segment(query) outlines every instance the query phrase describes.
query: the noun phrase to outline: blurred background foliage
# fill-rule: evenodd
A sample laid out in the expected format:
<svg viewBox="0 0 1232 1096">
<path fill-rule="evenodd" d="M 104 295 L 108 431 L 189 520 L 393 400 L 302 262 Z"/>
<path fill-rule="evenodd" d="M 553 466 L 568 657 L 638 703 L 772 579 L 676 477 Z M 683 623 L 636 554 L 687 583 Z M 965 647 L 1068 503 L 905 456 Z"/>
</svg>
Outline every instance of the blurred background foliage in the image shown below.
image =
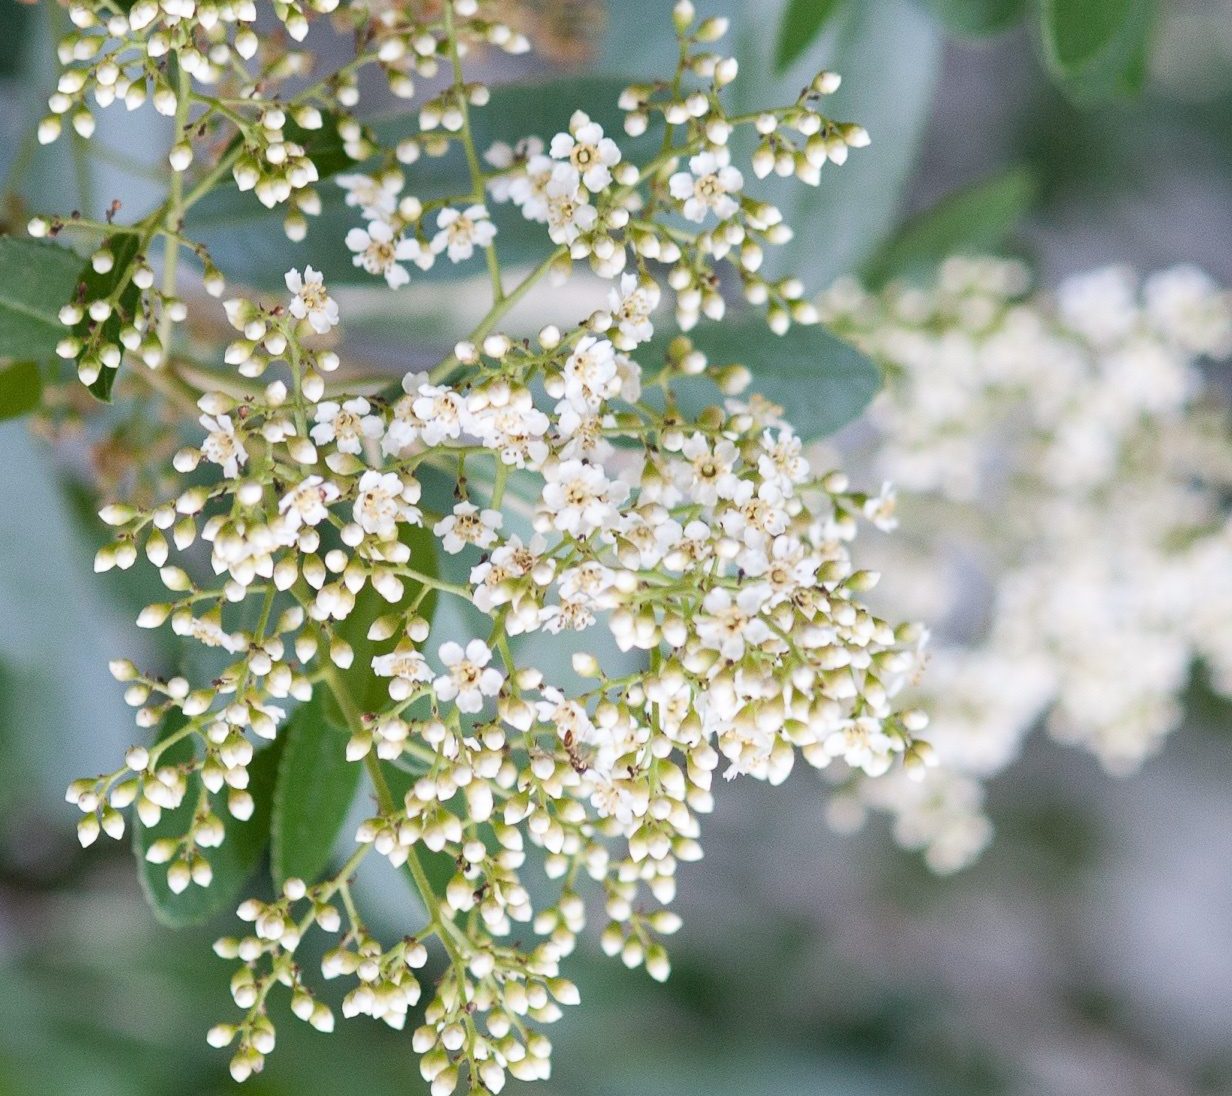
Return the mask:
<svg viewBox="0 0 1232 1096">
<path fill-rule="evenodd" d="M 723 788 L 702 864 L 683 873 L 674 978 L 663 988 L 600 959 L 592 940 L 573 961 L 586 1004 L 557 1026 L 557 1074 L 545 1091 L 573 1096 L 779 1094 L 1143 1094 L 1232 1093 L 1232 802 L 1227 795 L 1232 713 L 1213 702 L 1196 678 L 1188 726 L 1137 779 L 1113 783 L 1090 760 L 1038 739 L 992 790 L 998 840 L 973 870 L 937 881 L 878 830 L 843 839 L 828 832 L 818 784 L 802 773 L 773 795 L 749 780 Z M 875 281 L 927 271 L 947 253 L 1001 249 L 1030 259 L 1043 280 L 1116 260 L 1144 269 L 1189 260 L 1232 283 L 1232 11 L 1228 0 L 717 0 L 700 8 L 730 15 L 743 76 L 733 91 L 747 105 L 789 97 L 821 66 L 844 74 L 833 112 L 868 126 L 874 144 L 809 192 L 777 192 L 798 237 L 781 260 L 815 287 L 854 270 Z M 144 597 L 141 574 L 91 575 L 97 530 L 87 483 L 100 458 L 89 434 L 52 462 L 23 422 L 0 423 L 0 948 L 0 1096 L 196 1096 L 230 1090 L 223 1056 L 205 1047 L 205 1027 L 229 1011 L 224 970 L 207 945 L 226 923 L 177 933 L 158 926 L 145 907 L 124 848 L 78 851 L 61 789 L 73 775 L 102 769 L 136 734 L 105 664 L 114 653 L 172 665 L 175 651 L 154 649 L 128 625 Z M 159 192 L 165 120 L 103 113 L 91 155 L 71 141 L 40 151 L 29 136 L 51 82 L 50 44 L 65 19 L 59 8 L 0 0 L 0 217 L 12 230 L 31 210 L 100 209 L 117 196 L 130 220 Z M 547 50 L 528 64 L 492 67 L 493 81 L 556 81 L 556 87 L 500 91 L 487 115 L 504 135 L 558 128 L 560 113 L 580 104 L 602 117 L 620 80 L 663 71 L 671 41 L 646 30 L 670 8 L 666 0 L 509 0 Z M 329 1038 L 290 1024 L 252 1094 L 420 1092 L 406 1038 L 361 1020 Z M 306 261 L 353 282 L 335 195 L 303 244 L 287 245 L 279 225 L 221 197 L 201 214 L 220 267 L 257 286 Z M 357 345 L 371 361 L 404 368 L 433 358 L 457 325 L 456 292 L 427 288 L 415 296 L 427 308 L 406 316 L 355 291 Z M 506 247 L 535 247 L 507 232 Z"/>
</svg>

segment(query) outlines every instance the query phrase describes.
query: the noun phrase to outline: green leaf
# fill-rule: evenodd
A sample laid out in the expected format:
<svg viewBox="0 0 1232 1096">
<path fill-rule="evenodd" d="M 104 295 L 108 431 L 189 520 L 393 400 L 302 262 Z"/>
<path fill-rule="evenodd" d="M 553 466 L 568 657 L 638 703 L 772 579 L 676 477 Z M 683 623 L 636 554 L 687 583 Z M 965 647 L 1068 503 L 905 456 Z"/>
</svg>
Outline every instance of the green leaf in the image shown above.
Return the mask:
<svg viewBox="0 0 1232 1096">
<path fill-rule="evenodd" d="M 1021 20 L 1026 10 L 1026 0 L 929 0 L 929 5 L 936 16 L 951 34 L 968 37 L 981 37 L 1004 31 Z"/>
<path fill-rule="evenodd" d="M 189 827 L 197 802 L 195 785 L 191 785 L 183 803 L 174 811 L 164 812 L 157 826 L 146 828 L 133 816 L 133 843 L 142 890 L 157 919 L 168 926 L 181 927 L 206 922 L 234 904 L 244 885 L 255 871 L 269 839 L 272 796 L 283 743 L 281 738 L 258 750 L 249 765 L 249 791 L 254 798 L 255 809 L 251 819 L 242 822 L 234 819 L 220 806 L 215 811 L 224 822 L 226 835 L 222 846 L 207 851 L 214 875 L 211 884 L 205 888 L 192 884 L 180 894 L 174 894 L 166 883 L 166 865 L 152 865 L 145 860 L 145 853 L 156 839 L 182 835 Z M 182 762 L 191 755 L 191 744 L 186 740 L 168 750 L 164 757 L 169 763 Z"/>
<path fill-rule="evenodd" d="M 690 334 L 693 344 L 705 354 L 712 369 L 735 364 L 743 365 L 753 374 L 752 390 L 785 408 L 793 426 L 804 440 L 812 440 L 829 435 L 858 416 L 881 387 L 881 375 L 877 366 L 858 350 L 819 326 L 793 326 L 784 336 L 774 336 L 759 315 L 733 316 L 719 324 L 707 325 Z M 686 381 L 679 386 L 677 397 L 682 409 L 692 414 L 715 399 L 695 383 Z M 645 348 L 643 361 L 652 362 L 664 356 L 668 339 L 659 335 Z"/>
<path fill-rule="evenodd" d="M 22 361 L 5 366 L 0 366 L 0 421 L 21 416 L 37 407 L 42 393 L 42 382 L 37 364 L 29 361 Z"/>
<path fill-rule="evenodd" d="M 1040 0 L 1040 35 L 1046 63 L 1061 86 L 1073 98 L 1082 102 L 1093 102 L 1139 91 L 1145 81 L 1149 44 L 1156 17 L 1156 0 Z"/>
<path fill-rule="evenodd" d="M 286 119 L 283 130 L 284 138 L 301 145 L 316 166 L 320 180 L 324 180 L 355 165 L 355 161 L 346 152 L 343 140 L 338 129 L 338 116 L 328 112 L 323 114 L 322 126 L 314 130 L 306 129 L 291 118 Z"/>
<path fill-rule="evenodd" d="M 325 686 L 320 686 L 313 700 L 297 709 L 280 734 L 285 742 L 274 791 L 271 836 L 271 869 L 276 883 L 280 885 L 288 878 L 297 877 L 314 883 L 326 866 L 357 789 L 362 765 L 346 760 L 347 731 L 328 716 L 322 698 Z"/>
<path fill-rule="evenodd" d="M 77 284 L 80 258 L 72 252 L 49 242 L 5 236 L 0 238 L 0 357 L 39 359 L 50 357 L 66 331 L 58 318 L 60 307 L 69 301 Z"/>
<path fill-rule="evenodd" d="M 826 24 L 843 5 L 846 0 L 790 0 L 780 24 L 775 66 L 777 72 L 782 73 L 809 48 Z"/>
<path fill-rule="evenodd" d="M 30 20 L 33 13 L 30 5 L 13 0 L 0 0 L 0 77 L 13 77 L 21 72 L 25 49 L 30 27 Z"/>
<path fill-rule="evenodd" d="M 949 195 L 936 205 L 908 220 L 896 235 L 864 266 L 863 279 L 876 288 L 892 278 L 928 273 L 949 255 L 985 253 L 998 250 L 1029 210 L 1036 196 L 1036 187 L 1033 177 L 1026 169 L 1013 169 Z"/>
<path fill-rule="evenodd" d="M 118 345 L 122 325 L 134 316 L 139 306 L 140 290 L 132 280 L 131 269 L 138 255 L 140 238 L 132 233 L 118 233 L 104 240 L 103 246 L 112 252 L 114 260 L 111 270 L 100 275 L 89 260 L 81 271 L 78 280 L 82 300 L 86 302 L 110 297 L 123 282 L 124 286 L 110 315 L 102 324 L 102 345 Z M 108 368 L 104 366 L 96 380 L 88 386 L 91 393 L 102 402 L 109 402 L 119 368 Z M 87 315 L 72 330 L 83 341 L 83 350 L 77 361 L 85 354 L 84 345 L 98 326 Z"/>
</svg>

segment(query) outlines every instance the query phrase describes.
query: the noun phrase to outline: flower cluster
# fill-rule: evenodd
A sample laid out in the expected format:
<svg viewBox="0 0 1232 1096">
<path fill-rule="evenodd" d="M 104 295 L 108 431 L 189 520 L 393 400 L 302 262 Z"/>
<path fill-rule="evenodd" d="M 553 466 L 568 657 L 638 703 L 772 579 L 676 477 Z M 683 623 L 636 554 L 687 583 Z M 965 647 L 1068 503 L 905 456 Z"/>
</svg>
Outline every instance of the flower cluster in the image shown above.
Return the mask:
<svg viewBox="0 0 1232 1096">
<path fill-rule="evenodd" d="M 460 59 L 475 42 L 523 46 L 469 0 L 424 9 L 348 7 L 364 52 L 332 78 L 277 103 L 259 80 L 246 89 L 264 138 L 229 103 L 192 88 L 225 78 L 231 50 L 247 59 L 247 10 L 174 5 L 105 22 L 136 73 L 163 80 L 156 58 L 173 52 L 181 80 L 175 109 L 193 153 L 172 163 L 187 172 L 225 119 L 238 131 L 189 192 L 175 180 L 168 204 L 130 231 L 73 221 L 129 243 L 95 250 L 94 270 L 107 266 L 107 315 L 84 289 L 62 318 L 75 329 L 62 348 L 91 383 L 135 349 L 148 368 L 125 373 L 197 421 L 171 462 L 177 477 L 157 501 L 119 500 L 101 510 L 115 537 L 96 556 L 99 571 L 152 562 L 167 592 L 137 623 L 170 630 L 212 655 L 210 674 L 165 678 L 118 659 L 112 669 L 154 743 L 133 748 L 116 771 L 73 783 L 82 843 L 124 832 L 124 808 L 134 805 L 148 862 L 165 866 L 170 895 L 218 884 L 214 851 L 263 806 L 258 769 L 278 757 L 293 719 L 366 773 L 376 805 L 342 865 L 322 879 L 291 877 L 238 907 L 247 934 L 218 941 L 218 953 L 239 963 L 230 988 L 243 1018 L 210 1031 L 239 1080 L 259 1071 L 276 1038 L 270 1006 L 281 985 L 297 1018 L 329 1031 L 335 1016 L 299 959 L 308 932 L 329 937 L 320 975 L 347 980 L 341 1010 L 403 1027 L 415 1009 L 413 1044 L 434 1096 L 548 1076 L 551 1046 L 540 1030 L 579 996 L 560 971 L 587 919 L 581 883 L 588 877 L 605 898 L 604 950 L 663 979 L 678 865 L 701 857 L 699 816 L 712 808 L 715 773 L 782 782 L 797 760 L 879 776 L 900 768 L 918 775 L 931 760 L 922 714 L 894 701 L 919 668 L 922 628 L 889 623 L 865 604 L 878 575 L 854 565 L 849 546 L 862 519 L 889 527 L 893 499 L 854 491 L 841 471 L 816 471 L 781 409 L 743 393 L 747 370 L 713 368 L 687 337 L 663 338 L 660 299 L 672 293 L 677 327 L 722 318 L 727 304 L 715 264 L 727 263 L 774 331 L 817 319 L 797 280 L 760 278 L 761 248 L 788 238 L 778 210 L 747 193 L 727 139 L 742 124 L 759 136 L 749 171 L 816 179 L 819 167 L 868 142 L 860 127 L 832 122 L 815 109 L 838 79 L 824 72 L 787 108 L 731 116 L 721 102 L 737 66 L 711 50 L 724 21 L 698 20 L 687 0 L 673 9 L 681 60 L 673 79 L 624 93 L 625 133 L 662 127 L 661 152 L 638 165 L 583 111 L 559 133 L 477 150 L 469 118 L 488 91 L 464 79 Z M 230 169 L 262 197 L 299 205 L 320 174 L 310 143 L 274 141 L 280 123 L 320 106 L 351 106 L 354 73 L 370 59 L 411 95 L 409 71 L 428 72 L 439 57 L 455 79 L 418 108 L 419 135 L 391 149 L 368 148 L 340 122 L 350 155 L 374 162 L 337 178 L 358 221 L 345 238 L 358 266 L 397 289 L 441 259 L 463 263 L 482 250 L 492 282 L 492 309 L 430 372 L 349 387 L 338 305 L 318 269 L 289 270 L 285 298 L 230 298 L 222 369 L 180 368 L 170 323 L 183 210 Z M 509 309 L 547 276 L 564 277 L 580 259 L 608 284 L 607 306 L 529 339 L 500 329 Z M 392 946 L 375 938 L 354 899 L 354 872 L 370 856 L 408 874 L 426 915 Z M 547 258 L 509 287 L 487 201 L 512 203 L 544 232 Z M 442 198 L 404 193 L 420 151 L 462 150 L 470 186 Z M 727 400 L 686 414 L 684 399 L 708 372 Z M 165 240 L 164 291 L 152 293 L 143 252 L 156 237 Z M 538 654 L 569 639 L 572 671 L 546 669 Z M 267 172 L 300 156 L 317 166 L 281 186 Z M 275 13 L 298 40 L 303 10 L 279 2 Z M 557 886 L 532 902 L 528 860 Z M 620 670 L 600 665 L 605 641 L 628 656 Z M 97 68 L 98 34 L 79 60 Z M 214 43 L 206 68 L 189 51 Z M 224 288 L 203 256 L 207 287 Z"/>
<path fill-rule="evenodd" d="M 1056 739 L 1091 750 L 1113 773 L 1135 769 L 1177 724 L 1193 661 L 1203 660 L 1215 690 L 1232 696 L 1232 546 L 1227 501 L 1232 475 L 1225 413 L 1199 362 L 1232 356 L 1232 297 L 1192 267 L 1179 267 L 1140 279 L 1124 268 L 1102 269 L 1067 280 L 1052 294 L 1027 295 L 1028 274 L 1014 261 L 952 259 L 925 288 L 898 284 L 873 294 L 846 280 L 826 292 L 820 306 L 827 321 L 884 362 L 889 383 L 870 414 L 876 434 L 852 439 L 852 457 L 902 485 L 909 529 L 884 551 L 890 597 L 943 627 L 919 701 L 934 715 L 935 745 L 946 762 L 915 787 L 897 781 L 860 783 L 834 806 L 839 822 L 857 821 L 862 805 L 891 810 L 903 843 L 923 848 L 941 871 L 961 866 L 980 851 L 991 831 L 981 812 L 981 781 L 1011 763 L 1028 731 L 1042 719 Z M 987 606 L 972 605 L 971 590 L 989 589 Z"/>
</svg>

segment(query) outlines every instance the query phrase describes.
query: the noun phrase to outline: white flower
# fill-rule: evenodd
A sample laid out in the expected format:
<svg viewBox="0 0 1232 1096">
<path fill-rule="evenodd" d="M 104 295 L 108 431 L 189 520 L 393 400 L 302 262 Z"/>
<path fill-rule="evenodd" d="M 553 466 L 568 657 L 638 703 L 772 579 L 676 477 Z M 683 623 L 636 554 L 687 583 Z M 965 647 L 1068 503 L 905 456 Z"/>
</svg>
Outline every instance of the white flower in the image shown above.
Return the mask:
<svg viewBox="0 0 1232 1096">
<path fill-rule="evenodd" d="M 757 488 L 751 480 L 739 480 L 730 500 L 731 505 L 722 511 L 720 523 L 725 533 L 749 546 L 761 546 L 768 538 L 777 536 L 786 531 L 790 518 L 782 492 L 776 484 L 763 481 Z"/>
<path fill-rule="evenodd" d="M 510 180 L 508 191 L 509 198 L 519 208 L 526 219 L 538 223 L 545 223 L 548 218 L 548 187 L 557 171 L 569 172 L 567 165 L 560 165 L 541 153 L 530 157 L 523 172 L 516 175 Z"/>
<path fill-rule="evenodd" d="M 429 446 L 436 446 L 446 439 L 460 436 L 465 405 L 463 398 L 453 389 L 443 386 L 434 386 L 423 384 L 418 389 L 412 404 L 413 413 L 422 424 L 420 429 L 424 442 Z"/>
<path fill-rule="evenodd" d="M 337 486 L 316 475 L 311 475 L 279 500 L 279 512 L 286 530 L 292 534 L 303 525 L 314 526 L 328 518 L 328 505 L 339 497 L 340 492 Z"/>
<path fill-rule="evenodd" d="M 589 607 L 605 609 L 614 607 L 617 602 L 614 583 L 615 575 L 611 569 L 598 562 L 591 561 L 568 569 L 560 575 L 558 589 L 562 600 L 585 603 Z"/>
<path fill-rule="evenodd" d="M 485 206 L 474 204 L 461 211 L 451 208 L 441 210 L 437 218 L 438 231 L 431 241 L 431 250 L 437 254 L 446 250 L 450 260 L 456 263 L 469 259 L 476 247 L 484 248 L 491 244 L 496 234 L 496 228 L 490 220 Z"/>
<path fill-rule="evenodd" d="M 490 166 L 502 174 L 488 181 L 488 188 L 495 201 L 503 203 L 509 199 L 509 189 L 513 176 L 513 170 L 518 159 L 513 147 L 504 141 L 495 141 L 483 152 L 483 159 Z"/>
<path fill-rule="evenodd" d="M 613 448 L 603 435 L 604 429 L 614 427 L 615 421 L 614 416 L 597 414 L 587 409 L 580 410 L 567 400 L 561 400 L 554 409 L 558 417 L 556 425 L 559 438 L 564 440 L 564 444 L 559 446 L 557 454 L 561 460 L 588 459 L 593 463 L 601 464 L 610 457 Z"/>
<path fill-rule="evenodd" d="M 501 203 L 512 200 L 519 205 L 524 204 L 515 194 L 515 190 L 525 181 L 531 162 L 542 159 L 545 146 L 541 138 L 531 135 L 518 142 L 516 148 L 502 141 L 495 142 L 484 152 L 484 160 L 497 171 L 503 173 L 494 176 L 488 180 L 488 189 L 495 201 Z"/>
<path fill-rule="evenodd" d="M 560 245 L 571 245 L 583 234 L 593 229 L 597 221 L 597 210 L 586 201 L 585 192 L 578 186 L 576 177 L 570 172 L 557 171 L 548 182 L 544 193 L 546 201 L 545 211 L 549 234 L 552 241 Z"/>
<path fill-rule="evenodd" d="M 776 439 L 769 429 L 764 432 L 761 444 L 761 453 L 758 458 L 758 469 L 765 482 L 774 486 L 783 497 L 793 496 L 796 486 L 808 478 L 809 471 L 808 464 L 803 455 L 802 441 L 791 430 L 783 428 L 779 432 Z"/>
<path fill-rule="evenodd" d="M 594 193 L 604 190 L 611 182 L 611 168 L 621 160 L 621 153 L 615 142 L 604 136 L 603 128 L 582 111 L 576 111 L 570 120 L 569 133 L 556 133 L 550 144 L 550 154 L 555 159 L 568 162 L 588 190 Z"/>
<path fill-rule="evenodd" d="M 618 526 L 616 549 L 621 563 L 633 570 L 649 570 L 657 566 L 667 552 L 681 537 L 682 531 L 680 524 L 669 517 L 665 508 L 654 506 L 642 511 L 635 511 L 624 514 Z"/>
<path fill-rule="evenodd" d="M 689 162 L 690 171 L 674 173 L 669 180 L 669 189 L 672 196 L 683 203 L 682 212 L 687 219 L 699 223 L 705 219 L 707 212 L 712 210 L 720 220 L 731 217 L 738 210 L 738 204 L 732 195 L 738 194 L 743 186 L 743 178 L 739 170 L 730 165 L 730 155 L 725 147 L 715 151 L 706 151 L 693 156 Z"/>
<path fill-rule="evenodd" d="M 381 442 L 382 451 L 385 455 L 400 456 L 420 435 L 424 423 L 414 412 L 415 398 L 420 389 L 427 384 L 428 378 L 426 373 L 407 373 L 401 381 L 405 395 L 399 398 L 392 406 L 392 414 Z"/>
<path fill-rule="evenodd" d="M 347 206 L 360 208 L 364 218 L 373 220 L 386 218 L 393 214 L 397 207 L 397 196 L 402 191 L 403 182 L 400 176 L 387 173 L 378 178 L 358 173 L 336 175 L 336 183 L 346 191 L 345 201 Z"/>
<path fill-rule="evenodd" d="M 768 624 L 759 615 L 768 600 L 769 590 L 762 583 L 741 588 L 734 598 L 726 588 L 714 588 L 707 593 L 702 604 L 703 615 L 697 621 L 697 637 L 702 646 L 718 651 L 723 658 L 735 662 L 743 658 L 747 645 L 757 646 L 766 640 L 771 634 Z"/>
<path fill-rule="evenodd" d="M 475 713 L 482 709 L 485 697 L 495 696 L 500 690 L 505 676 L 497 669 L 488 665 L 493 654 L 485 642 L 473 638 L 465 648 L 455 642 L 446 642 L 439 648 L 439 656 L 447 671 L 432 682 L 437 699 L 445 703 L 453 699 L 458 710 L 465 713 Z"/>
<path fill-rule="evenodd" d="M 617 335 L 613 340 L 621 350 L 630 350 L 652 338 L 654 329 L 650 318 L 660 299 L 660 289 L 654 281 L 642 281 L 632 273 L 622 274 L 619 291 L 614 286 L 609 292 L 609 307 L 617 328 Z"/>
<path fill-rule="evenodd" d="M 541 586 L 551 581 L 554 567 L 552 561 L 542 559 L 546 546 L 546 539 L 537 533 L 527 545 L 516 535 L 494 550 L 488 559 L 472 568 L 469 579 L 475 588 L 474 603 L 483 612 L 491 614 L 494 608 L 510 602 L 515 593 L 514 582 L 530 576 Z"/>
<path fill-rule="evenodd" d="M 206 459 L 222 466 L 224 475 L 229 478 L 236 478 L 239 474 L 239 469 L 247 460 L 248 455 L 242 440 L 236 433 L 231 417 L 227 415 L 212 417 L 204 414 L 199 420 L 202 426 L 209 432 L 201 448 Z"/>
<path fill-rule="evenodd" d="M 679 573 L 683 573 L 711 558 L 714 553 L 714 533 L 706 523 L 697 518 L 688 522 L 679 533 L 678 537 L 670 543 L 664 557 L 664 565 L 668 570 Z"/>
<path fill-rule="evenodd" d="M 580 411 L 594 411 L 612 393 L 617 376 L 615 350 L 611 342 L 591 336 L 586 336 L 579 340 L 575 348 L 566 361 L 564 368 L 565 398 Z"/>
<path fill-rule="evenodd" d="M 1232 353 L 1232 296 L 1220 288 L 1200 269 L 1186 264 L 1156 273 L 1147 278 L 1143 287 L 1147 318 L 1160 333 L 1176 342 L 1187 352 L 1222 359 Z"/>
<path fill-rule="evenodd" d="M 840 757 L 852 768 L 860 769 L 870 776 L 880 775 L 888 770 L 893 752 L 901 746 L 895 740 L 886 735 L 879 720 L 869 717 L 859 717 L 846 722 L 842 728 L 829 734 L 822 743 L 825 753 L 832 757 Z"/>
<path fill-rule="evenodd" d="M 550 422 L 546 414 L 534 407 L 532 394 L 525 388 L 511 388 L 506 382 L 488 386 L 468 399 L 469 429 L 489 448 L 499 450 L 503 463 L 524 468 L 528 462 L 535 466 L 541 466 L 548 454 L 548 445 L 542 440 L 549 430 Z"/>
<path fill-rule="evenodd" d="M 821 560 L 800 539 L 789 535 L 779 535 L 771 541 L 768 554 L 764 542 L 754 547 L 747 547 L 738 558 L 742 569 L 752 577 L 763 579 L 772 592 L 771 602 L 777 603 L 792 596 L 796 590 L 813 587 Z"/>
<path fill-rule="evenodd" d="M 725 439 L 718 440 L 712 448 L 706 436 L 696 432 L 685 443 L 681 451 L 689 463 L 681 465 L 680 485 L 695 501 L 712 506 L 721 498 L 730 499 L 735 497 L 740 481 L 733 471 L 739 455 L 733 443 Z"/>
<path fill-rule="evenodd" d="M 615 502 L 623 497 L 622 485 L 609 481 L 600 467 L 578 460 L 566 460 L 545 471 L 545 482 L 542 493 L 542 503 L 551 526 L 559 531 L 580 537 L 584 537 L 611 523 L 616 515 Z"/>
<path fill-rule="evenodd" d="M 191 638 L 209 647 L 219 647 L 233 654 L 245 650 L 248 644 L 242 635 L 228 633 L 222 628 L 219 620 L 212 616 L 196 617 L 187 612 L 175 614 L 172 619 L 172 630 L 178 635 Z"/>
<path fill-rule="evenodd" d="M 417 525 L 421 519 L 420 511 L 414 505 L 420 498 L 420 486 L 413 478 L 405 482 L 395 473 L 383 473 L 369 469 L 360 479 L 353 509 L 354 520 L 366 532 L 382 540 L 391 539 L 397 535 L 397 524 L 402 521 Z"/>
<path fill-rule="evenodd" d="M 433 533 L 442 539 L 442 545 L 447 553 L 454 554 L 460 552 L 468 543 L 483 548 L 489 547 L 495 542 L 497 533 L 503 521 L 503 515 L 497 510 L 487 509 L 481 510 L 471 502 L 465 501 L 456 504 L 450 514 L 446 516 L 433 527 Z"/>
<path fill-rule="evenodd" d="M 289 307 L 290 314 L 297 319 L 306 319 L 313 330 L 319 334 L 326 333 L 339 322 L 338 304 L 327 294 L 321 273 L 307 265 L 302 276 L 294 269 L 287 272 L 285 276 L 286 287 L 293 295 Z"/>
<path fill-rule="evenodd" d="M 375 656 L 372 660 L 372 667 L 375 675 L 391 678 L 389 692 L 391 699 L 399 702 L 408 698 L 414 690 L 415 684 L 430 681 L 432 677 L 432 672 L 423 656 L 409 642 L 404 640 L 393 651 L 383 655 Z"/>
<path fill-rule="evenodd" d="M 371 414 L 371 406 L 368 400 L 362 397 L 357 397 L 340 404 L 333 401 L 326 401 L 319 404 L 315 412 L 315 424 L 310 431 L 313 441 L 320 446 L 333 441 L 339 451 L 356 455 L 361 453 L 363 440 L 379 438 L 383 429 L 381 417 Z"/>
<path fill-rule="evenodd" d="M 372 274 L 384 276 L 390 289 L 409 283 L 409 274 L 399 262 L 410 260 L 426 271 L 434 264 L 434 254 L 413 237 L 399 237 L 387 221 L 375 219 L 365 228 L 356 227 L 348 231 L 345 240 L 346 246 L 355 253 L 353 264 Z"/>
<path fill-rule="evenodd" d="M 878 495 L 869 497 L 863 504 L 863 513 L 877 528 L 885 532 L 890 532 L 897 528 L 898 520 L 895 514 L 897 502 L 897 495 L 891 483 L 884 482 Z"/>
</svg>

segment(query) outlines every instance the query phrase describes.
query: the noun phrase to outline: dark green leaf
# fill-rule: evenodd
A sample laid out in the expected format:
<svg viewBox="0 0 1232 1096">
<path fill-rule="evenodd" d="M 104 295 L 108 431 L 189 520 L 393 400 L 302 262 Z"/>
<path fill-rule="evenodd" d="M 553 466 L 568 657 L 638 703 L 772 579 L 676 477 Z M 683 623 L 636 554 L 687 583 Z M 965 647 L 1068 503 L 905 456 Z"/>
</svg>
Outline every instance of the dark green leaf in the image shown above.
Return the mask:
<svg viewBox="0 0 1232 1096">
<path fill-rule="evenodd" d="M 25 414 L 37 407 L 42 394 L 42 383 L 38 367 L 34 362 L 23 361 L 0 367 L 0 420 L 15 418 Z"/>
<path fill-rule="evenodd" d="M 329 864 L 331 852 L 355 795 L 363 765 L 346 761 L 347 731 L 328 717 L 322 699 L 323 685 L 312 701 L 298 708 L 280 734 L 285 740 L 274 793 L 271 835 L 271 867 L 275 881 L 280 885 L 289 877 L 298 877 L 312 884 Z"/>
<path fill-rule="evenodd" d="M 845 0 L 789 0 L 779 30 L 776 58 L 776 70 L 782 73 L 808 49 Z"/>
<path fill-rule="evenodd" d="M 752 389 L 785 408 L 794 428 L 806 441 L 827 436 L 858 416 L 881 387 L 880 369 L 865 355 L 819 326 L 793 326 L 783 337 L 772 334 L 759 314 L 725 319 L 721 324 L 707 325 L 690 334 L 691 342 L 705 354 L 712 369 L 734 364 L 746 366 L 753 375 Z M 685 412 L 694 413 L 704 404 L 715 402 L 716 395 L 694 381 L 681 383 L 677 398 Z M 644 363 L 660 360 L 666 350 L 667 338 L 657 337 L 638 355 Z"/>
<path fill-rule="evenodd" d="M 355 162 L 347 153 L 338 130 L 338 119 L 334 114 L 324 113 L 322 127 L 309 131 L 288 117 L 283 132 L 285 138 L 301 145 L 316 166 L 320 180 L 324 180 L 353 166 Z"/>
<path fill-rule="evenodd" d="M 994 34 L 1005 30 L 1021 20 L 1026 10 L 1026 0 L 929 0 L 930 6 L 937 17 L 949 32 L 961 36 L 977 37 Z"/>
<path fill-rule="evenodd" d="M 21 71 L 25 44 L 28 38 L 33 10 L 30 5 L 13 0 L 0 0 L 0 77 L 12 77 Z"/>
<path fill-rule="evenodd" d="M 1029 210 L 1037 192 L 1033 178 L 1025 169 L 1014 169 L 950 195 L 933 207 L 910 219 L 864 268 L 864 280 L 875 288 L 892 278 L 930 272 L 949 255 L 983 253 L 998 250 Z"/>
<path fill-rule="evenodd" d="M 1040 35 L 1046 61 L 1054 76 L 1066 92 L 1079 101 L 1096 101 L 1139 91 L 1145 79 L 1147 56 L 1156 13 L 1154 0 L 1040 0 Z"/>
<path fill-rule="evenodd" d="M 181 894 L 174 894 L 166 883 L 166 865 L 149 865 L 144 855 L 152 843 L 160 838 L 179 836 L 188 830 L 196 805 L 196 787 L 192 785 L 180 808 L 164 814 L 157 825 L 147 829 L 133 816 L 133 842 L 142 889 L 158 920 L 172 927 L 182 927 L 207 921 L 234 904 L 244 885 L 256 869 L 269 838 L 273 791 L 284 740 L 280 739 L 258 750 L 249 766 L 249 791 L 256 802 L 252 818 L 243 822 L 232 819 L 221 805 L 215 808 L 225 825 L 226 837 L 220 848 L 207 850 L 214 877 L 208 888 L 192 884 Z M 164 755 L 169 762 L 182 761 L 190 755 L 191 746 L 182 741 Z"/>
<path fill-rule="evenodd" d="M 52 356 L 57 343 L 66 333 L 58 318 L 59 308 L 70 300 L 77 282 L 81 260 L 75 253 L 51 243 L 26 238 L 0 237 L 0 357 L 40 359 Z"/>
<path fill-rule="evenodd" d="M 103 246 L 110 250 L 115 258 L 112 267 L 106 274 L 98 274 L 88 260 L 78 277 L 78 288 L 84 302 L 110 297 L 120 285 L 124 285 L 112 314 L 102 323 L 101 341 L 98 345 L 118 345 L 122 325 L 134 316 L 140 301 L 140 290 L 132 280 L 132 267 L 138 255 L 139 237 L 132 233 L 118 233 L 105 240 Z M 110 402 L 112 391 L 119 369 L 103 367 L 98 377 L 88 388 L 102 402 Z M 97 326 L 87 315 L 73 330 L 85 345 Z"/>
</svg>

